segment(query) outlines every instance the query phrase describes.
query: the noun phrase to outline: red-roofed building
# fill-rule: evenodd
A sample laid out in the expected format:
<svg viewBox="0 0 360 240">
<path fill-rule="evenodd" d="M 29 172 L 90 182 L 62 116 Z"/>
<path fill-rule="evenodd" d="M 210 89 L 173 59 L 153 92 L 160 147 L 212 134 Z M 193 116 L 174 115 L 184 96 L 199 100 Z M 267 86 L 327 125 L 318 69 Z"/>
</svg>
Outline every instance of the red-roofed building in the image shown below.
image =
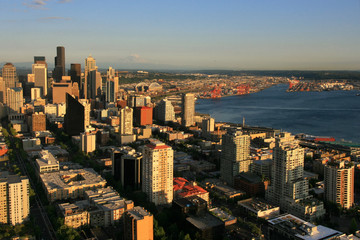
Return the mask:
<svg viewBox="0 0 360 240">
<path fill-rule="evenodd" d="M 184 178 L 179 177 L 175 177 L 173 181 L 174 196 L 175 200 L 177 198 L 185 198 L 193 196 L 197 196 L 205 200 L 208 204 L 209 206 L 209 192 L 208 192 L 199 186 L 196 185 L 196 182 L 190 182 Z"/>
</svg>

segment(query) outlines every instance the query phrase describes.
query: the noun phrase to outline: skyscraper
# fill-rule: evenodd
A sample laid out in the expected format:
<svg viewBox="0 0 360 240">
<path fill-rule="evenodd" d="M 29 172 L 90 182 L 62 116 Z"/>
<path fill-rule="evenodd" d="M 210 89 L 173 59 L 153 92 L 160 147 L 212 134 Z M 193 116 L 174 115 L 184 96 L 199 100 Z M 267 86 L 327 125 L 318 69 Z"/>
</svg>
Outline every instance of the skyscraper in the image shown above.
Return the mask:
<svg viewBox="0 0 360 240">
<path fill-rule="evenodd" d="M 83 132 L 85 133 L 80 133 L 80 138 L 81 150 L 87 154 L 95 151 L 96 149 L 96 135 L 95 133 Z"/>
<path fill-rule="evenodd" d="M 174 121 L 175 119 L 175 115 L 174 108 L 171 102 L 166 99 L 162 99 L 156 107 L 156 118 L 161 121 L 165 123 Z"/>
<path fill-rule="evenodd" d="M 85 132 L 86 128 L 89 124 L 90 120 L 90 104 L 88 104 L 86 100 L 82 99 L 78 101 L 73 97 L 70 94 L 66 93 L 66 113 L 64 119 L 64 128 L 66 133 L 71 136 L 78 135 L 80 135 L 80 133 Z"/>
<path fill-rule="evenodd" d="M 2 77 L 0 77 L 0 101 L 1 103 L 5 103 L 6 101 L 6 92 L 5 83 Z"/>
<path fill-rule="evenodd" d="M 142 191 L 146 193 L 150 201 L 157 205 L 162 205 L 171 203 L 173 199 L 173 152 L 172 148 L 157 140 L 154 140 L 144 147 L 143 153 L 142 180 Z"/>
<path fill-rule="evenodd" d="M 95 99 L 96 99 L 96 97 L 100 96 L 102 92 L 102 80 L 101 73 L 96 70 L 93 70 L 89 72 L 87 76 L 88 76 L 88 98 Z"/>
<path fill-rule="evenodd" d="M 133 134 L 133 109 L 128 107 L 124 107 L 126 108 L 120 109 L 119 113 L 120 121 L 120 134 Z"/>
<path fill-rule="evenodd" d="M 43 97 L 47 96 L 48 87 L 47 85 L 48 81 L 47 76 L 47 68 L 45 64 L 41 64 L 37 63 L 32 65 L 32 74 L 34 74 L 34 82 L 35 82 L 34 86 L 41 89 L 41 96 Z"/>
<path fill-rule="evenodd" d="M 8 112 L 9 114 L 14 113 L 20 113 L 20 109 L 23 105 L 23 89 L 18 87 L 14 88 L 7 88 L 7 100 Z"/>
<path fill-rule="evenodd" d="M 195 107 L 195 98 L 194 94 L 190 93 L 187 93 L 182 95 L 182 117 L 181 122 L 182 120 L 182 125 L 186 127 L 194 125 Z"/>
<path fill-rule="evenodd" d="M 96 61 L 91 55 L 89 57 L 85 59 L 85 69 L 84 82 L 82 87 L 82 91 L 83 95 L 82 95 L 86 100 L 89 96 L 88 95 L 89 88 L 88 90 L 90 84 L 89 81 L 88 76 L 91 70 L 92 71 L 97 70 Z"/>
<path fill-rule="evenodd" d="M 117 98 L 117 94 L 119 90 L 119 79 L 116 75 L 115 77 L 115 69 L 114 69 L 111 67 L 110 66 L 107 72 L 106 87 L 106 100 L 108 103 L 113 102 L 115 102 Z"/>
<path fill-rule="evenodd" d="M 340 204 L 342 207 L 347 209 L 353 206 L 354 202 L 354 166 L 350 163 L 343 161 L 333 161 L 328 163 L 324 168 L 325 195 L 325 199 L 334 203 Z"/>
<path fill-rule="evenodd" d="M 13 224 L 11 225 L 21 224 L 28 219 L 30 214 L 29 193 L 29 180 L 25 177 L 21 177 L 17 175 L 11 175 L 7 172 L 0 172 L 0 223 L 7 224 Z"/>
<path fill-rule="evenodd" d="M 69 74 L 71 78 L 72 83 L 77 82 L 80 89 L 82 85 L 81 82 L 81 64 L 77 63 L 73 63 L 72 62 L 71 67 L 69 71 Z"/>
<path fill-rule="evenodd" d="M 7 88 L 11 88 L 18 87 L 17 82 L 18 84 L 18 78 L 16 72 L 16 67 L 11 63 L 6 63 L 2 69 L 2 76 L 3 80 L 5 83 L 5 89 Z"/>
<path fill-rule="evenodd" d="M 215 119 L 210 117 L 208 118 L 206 118 L 202 120 L 202 136 L 205 137 L 209 137 L 211 132 L 213 132 L 215 127 Z"/>
<path fill-rule="evenodd" d="M 62 46 L 58 46 L 57 49 L 57 55 L 55 58 L 55 67 L 53 75 L 53 77 L 56 81 L 60 81 L 62 78 L 62 76 L 65 76 L 65 48 Z"/>
<path fill-rule="evenodd" d="M 221 178 L 229 184 L 233 185 L 234 181 L 234 177 L 241 172 L 249 172 L 249 166 L 251 162 L 250 157 L 250 136 L 243 134 L 240 128 L 235 128 L 233 129 L 229 129 L 227 133 L 223 135 L 220 169 Z"/>
<path fill-rule="evenodd" d="M 322 216 L 325 212 L 323 203 L 309 196 L 309 189 L 308 180 L 304 180 L 304 149 L 300 147 L 297 140 L 289 133 L 280 133 L 280 135 L 276 137 L 275 147 L 273 153 L 272 176 L 271 183 L 266 192 L 266 199 L 272 203 L 280 206 L 283 211 L 286 211 L 299 217 L 309 220 L 314 220 L 314 219 Z"/>
</svg>

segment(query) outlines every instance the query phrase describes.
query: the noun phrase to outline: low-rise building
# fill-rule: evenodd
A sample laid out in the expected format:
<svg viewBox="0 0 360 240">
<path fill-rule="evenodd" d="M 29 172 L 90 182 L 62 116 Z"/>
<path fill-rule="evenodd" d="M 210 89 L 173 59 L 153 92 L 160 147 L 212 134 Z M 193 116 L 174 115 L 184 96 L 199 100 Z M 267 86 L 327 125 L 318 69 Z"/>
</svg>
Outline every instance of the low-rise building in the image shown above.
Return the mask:
<svg viewBox="0 0 360 240">
<path fill-rule="evenodd" d="M 194 182 L 190 182 L 184 178 L 179 177 L 175 177 L 173 183 L 174 193 L 174 197 L 177 198 L 184 198 L 193 196 L 197 196 L 205 200 L 209 206 L 209 192 L 205 190 Z"/>
<path fill-rule="evenodd" d="M 64 219 L 64 225 L 66 225 L 72 228 L 78 228 L 85 225 L 89 225 L 90 223 L 90 219 L 88 209 L 87 211 L 88 205 L 88 201 L 84 200 L 82 201 L 78 201 L 74 203 L 67 203 L 59 204 L 58 207 L 61 214 Z"/>
<path fill-rule="evenodd" d="M 278 217 L 268 220 L 268 228 L 267 239 L 272 240 L 282 239 L 297 240 L 322 240 L 326 239 L 328 240 L 333 239 L 337 239 L 342 233 L 338 231 L 321 225 L 317 225 L 312 224 L 290 214 L 285 214 Z"/>
<path fill-rule="evenodd" d="M 280 213 L 280 207 L 276 206 L 274 206 L 258 198 L 251 198 L 239 201 L 238 200 L 238 205 L 242 207 L 245 211 L 253 213 L 259 218 L 269 219 L 278 216 Z"/>
<path fill-rule="evenodd" d="M 114 190 L 110 187 L 102 188 L 93 190 L 89 190 L 85 192 L 86 199 L 88 200 L 90 205 L 99 208 L 95 211 L 90 211 L 90 225 L 95 226 L 102 226 L 106 227 L 114 224 L 119 222 L 125 211 L 129 210 L 134 208 L 134 204 L 133 201 L 124 199 L 125 198 L 120 197 L 119 193 Z"/>
<path fill-rule="evenodd" d="M 54 172 L 59 171 L 59 163 L 56 159 L 50 152 L 46 150 L 41 150 L 43 151 L 39 152 L 39 158 L 36 159 L 36 164 L 38 174 L 50 172 Z"/>
<path fill-rule="evenodd" d="M 63 171 L 47 173 L 39 174 L 46 193 L 48 199 L 51 203 L 57 200 L 73 199 L 85 197 L 84 196 L 85 191 L 92 189 L 101 188 L 105 187 L 107 181 L 105 180 L 91 168 L 86 168 L 82 169 L 72 169 L 67 171 Z"/>
</svg>

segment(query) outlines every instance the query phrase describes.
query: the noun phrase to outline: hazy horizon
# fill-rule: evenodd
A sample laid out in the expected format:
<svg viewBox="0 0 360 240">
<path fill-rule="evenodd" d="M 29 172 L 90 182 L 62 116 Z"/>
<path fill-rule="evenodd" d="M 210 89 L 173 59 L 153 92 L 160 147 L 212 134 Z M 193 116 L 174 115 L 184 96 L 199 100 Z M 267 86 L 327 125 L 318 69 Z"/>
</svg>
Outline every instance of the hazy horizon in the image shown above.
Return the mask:
<svg viewBox="0 0 360 240">
<path fill-rule="evenodd" d="M 252 1 L 183 1 L 179 2 L 157 1 L 110 1 L 102 2 L 91 0 L 85 2 L 77 0 L 15 0 L 3 2 L 0 11 L 2 38 L 2 47 L 0 62 L 31 63 L 34 56 L 45 56 L 49 65 L 53 64 L 57 46 L 65 46 L 66 66 L 70 67 L 70 63 L 84 63 L 85 58 L 90 54 L 96 59 L 98 65 L 103 68 L 107 66 L 123 69 L 211 70 L 216 69 L 233 70 L 360 70 L 360 47 L 358 43 L 360 36 L 360 0 L 341 1 L 329 0 L 309 1 L 266 0 Z"/>
</svg>

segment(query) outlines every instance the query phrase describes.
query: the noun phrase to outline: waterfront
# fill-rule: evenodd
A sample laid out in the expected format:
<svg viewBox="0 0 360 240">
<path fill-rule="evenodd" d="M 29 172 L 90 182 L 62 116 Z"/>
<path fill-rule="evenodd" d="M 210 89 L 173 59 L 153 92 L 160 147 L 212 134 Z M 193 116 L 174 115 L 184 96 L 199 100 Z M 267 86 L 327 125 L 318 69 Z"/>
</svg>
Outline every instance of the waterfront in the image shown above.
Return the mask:
<svg viewBox="0 0 360 240">
<path fill-rule="evenodd" d="M 208 113 L 218 121 L 241 123 L 244 116 L 247 125 L 271 127 L 288 131 L 295 133 L 303 133 L 320 136 L 331 136 L 335 137 L 337 141 L 343 139 L 357 143 L 360 143 L 360 126 L 359 122 L 360 116 L 360 97 L 356 96 L 359 91 L 335 91 L 313 92 L 286 92 L 288 85 L 281 84 L 253 94 L 240 96 L 234 96 L 218 99 L 198 99 L 196 107 L 196 111 L 202 113 Z"/>
</svg>

